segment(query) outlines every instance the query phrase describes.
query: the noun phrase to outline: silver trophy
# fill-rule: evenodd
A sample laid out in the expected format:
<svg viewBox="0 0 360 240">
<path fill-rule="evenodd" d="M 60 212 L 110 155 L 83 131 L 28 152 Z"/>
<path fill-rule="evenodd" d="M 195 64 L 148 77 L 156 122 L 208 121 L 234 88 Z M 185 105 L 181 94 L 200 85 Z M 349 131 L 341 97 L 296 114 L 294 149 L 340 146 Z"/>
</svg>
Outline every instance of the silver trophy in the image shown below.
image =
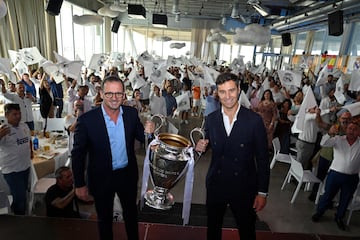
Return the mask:
<svg viewBox="0 0 360 240">
<path fill-rule="evenodd" d="M 193 151 L 191 147 L 192 143 L 184 137 L 176 134 L 166 133 L 162 133 L 157 136 L 158 144 L 152 147 L 153 148 L 149 155 L 149 169 L 152 182 L 154 186 L 154 190 L 148 190 L 144 196 L 146 205 L 156 209 L 166 210 L 171 208 L 174 204 L 174 196 L 168 191 L 174 187 L 177 183 L 187 171 L 188 162 L 194 155 L 189 151 Z M 190 133 L 192 134 L 196 131 L 199 131 L 204 138 L 204 133 L 198 128 Z M 192 135 L 191 140 L 193 140 Z"/>
</svg>

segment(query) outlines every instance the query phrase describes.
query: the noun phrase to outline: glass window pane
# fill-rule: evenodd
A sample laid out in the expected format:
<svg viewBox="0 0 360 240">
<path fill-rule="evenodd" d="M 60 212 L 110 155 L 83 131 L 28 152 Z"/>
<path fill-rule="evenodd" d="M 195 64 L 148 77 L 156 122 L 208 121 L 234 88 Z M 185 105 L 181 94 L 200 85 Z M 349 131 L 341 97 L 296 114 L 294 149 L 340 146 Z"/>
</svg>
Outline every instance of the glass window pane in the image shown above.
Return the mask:
<svg viewBox="0 0 360 240">
<path fill-rule="evenodd" d="M 314 35 L 314 41 L 311 53 L 311 55 L 320 55 L 322 53 L 323 41 L 324 43 L 325 30 L 318 30 L 320 31 L 316 31 Z"/>
<path fill-rule="evenodd" d="M 353 56 L 359 56 L 360 54 L 360 23 L 358 22 L 356 23 L 355 24 L 354 33 L 350 43 L 350 55 Z"/>
<path fill-rule="evenodd" d="M 323 46 L 324 51 L 327 51 L 329 55 L 338 55 L 340 48 L 342 37 L 343 36 L 327 36 L 326 40 L 324 42 L 324 48 Z"/>
<path fill-rule="evenodd" d="M 295 51 L 295 55 L 300 55 L 304 52 L 306 43 L 307 32 L 302 32 L 304 33 L 298 33 L 296 38 Z"/>
</svg>

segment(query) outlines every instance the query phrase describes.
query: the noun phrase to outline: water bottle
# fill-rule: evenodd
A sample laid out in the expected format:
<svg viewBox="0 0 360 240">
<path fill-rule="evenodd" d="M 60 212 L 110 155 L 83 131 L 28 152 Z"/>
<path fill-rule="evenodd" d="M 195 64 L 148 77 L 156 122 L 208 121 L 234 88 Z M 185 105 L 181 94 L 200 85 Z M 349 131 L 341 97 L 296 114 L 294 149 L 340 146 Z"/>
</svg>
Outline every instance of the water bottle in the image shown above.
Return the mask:
<svg viewBox="0 0 360 240">
<path fill-rule="evenodd" d="M 37 135 L 35 135 L 33 139 L 33 148 L 34 150 L 38 150 L 39 148 L 39 141 Z"/>
</svg>

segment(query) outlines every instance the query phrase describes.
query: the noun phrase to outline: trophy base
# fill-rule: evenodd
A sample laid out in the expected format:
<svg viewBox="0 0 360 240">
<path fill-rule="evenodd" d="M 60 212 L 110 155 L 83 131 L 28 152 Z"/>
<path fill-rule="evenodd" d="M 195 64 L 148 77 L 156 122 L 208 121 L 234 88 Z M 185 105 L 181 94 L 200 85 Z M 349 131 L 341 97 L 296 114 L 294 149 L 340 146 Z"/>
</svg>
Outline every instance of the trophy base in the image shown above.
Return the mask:
<svg viewBox="0 0 360 240">
<path fill-rule="evenodd" d="M 171 193 L 161 194 L 153 190 L 148 190 L 145 194 L 144 198 L 146 199 L 145 204 L 149 206 L 150 207 L 161 210 L 167 210 L 171 209 L 175 202 L 174 199 L 173 195 Z"/>
</svg>

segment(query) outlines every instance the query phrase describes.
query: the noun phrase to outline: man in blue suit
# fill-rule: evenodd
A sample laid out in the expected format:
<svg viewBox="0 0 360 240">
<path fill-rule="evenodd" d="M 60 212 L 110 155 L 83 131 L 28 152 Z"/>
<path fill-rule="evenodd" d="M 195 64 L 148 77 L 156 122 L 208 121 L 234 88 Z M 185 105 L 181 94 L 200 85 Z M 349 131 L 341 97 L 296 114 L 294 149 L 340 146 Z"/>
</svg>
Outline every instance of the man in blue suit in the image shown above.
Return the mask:
<svg viewBox="0 0 360 240">
<path fill-rule="evenodd" d="M 241 240 L 252 240 L 256 239 L 255 225 L 256 221 L 256 212 L 262 210 L 266 204 L 266 198 L 268 193 L 269 179 L 270 174 L 266 132 L 263 122 L 260 116 L 252 111 L 241 106 L 238 101 L 240 93 L 239 80 L 236 75 L 229 73 L 223 73 L 218 76 L 216 83 L 218 90 L 218 94 L 221 105 L 220 109 L 208 115 L 206 119 L 205 126 L 206 139 L 199 140 L 195 149 L 202 152 L 206 151 L 207 146 L 210 145 L 212 150 L 212 158 L 206 179 L 207 196 L 206 200 L 207 212 L 207 240 L 221 240 L 223 218 L 228 205 L 235 217 Z"/>
<path fill-rule="evenodd" d="M 134 143 L 135 139 L 144 142 L 144 128 L 138 116 L 138 111 L 134 108 L 122 105 L 125 98 L 124 84 L 120 79 L 115 76 L 109 76 L 103 80 L 101 94 L 103 101 L 101 106 L 81 115 L 78 119 L 75 131 L 73 149 L 71 154 L 76 196 L 85 201 L 90 200 L 90 194 L 93 196 L 98 219 L 98 223 L 99 235 L 101 240 L 108 240 L 113 239 L 112 225 L 113 217 L 113 205 L 115 193 L 119 196 L 123 211 L 123 216 L 125 223 L 126 232 L 129 240 L 139 239 L 137 217 L 137 206 L 136 204 L 137 196 L 138 168 L 134 148 Z M 154 129 L 154 123 L 148 121 L 145 126 L 145 132 L 152 133 Z M 85 177 L 85 168 L 87 168 L 87 172 Z"/>
</svg>

